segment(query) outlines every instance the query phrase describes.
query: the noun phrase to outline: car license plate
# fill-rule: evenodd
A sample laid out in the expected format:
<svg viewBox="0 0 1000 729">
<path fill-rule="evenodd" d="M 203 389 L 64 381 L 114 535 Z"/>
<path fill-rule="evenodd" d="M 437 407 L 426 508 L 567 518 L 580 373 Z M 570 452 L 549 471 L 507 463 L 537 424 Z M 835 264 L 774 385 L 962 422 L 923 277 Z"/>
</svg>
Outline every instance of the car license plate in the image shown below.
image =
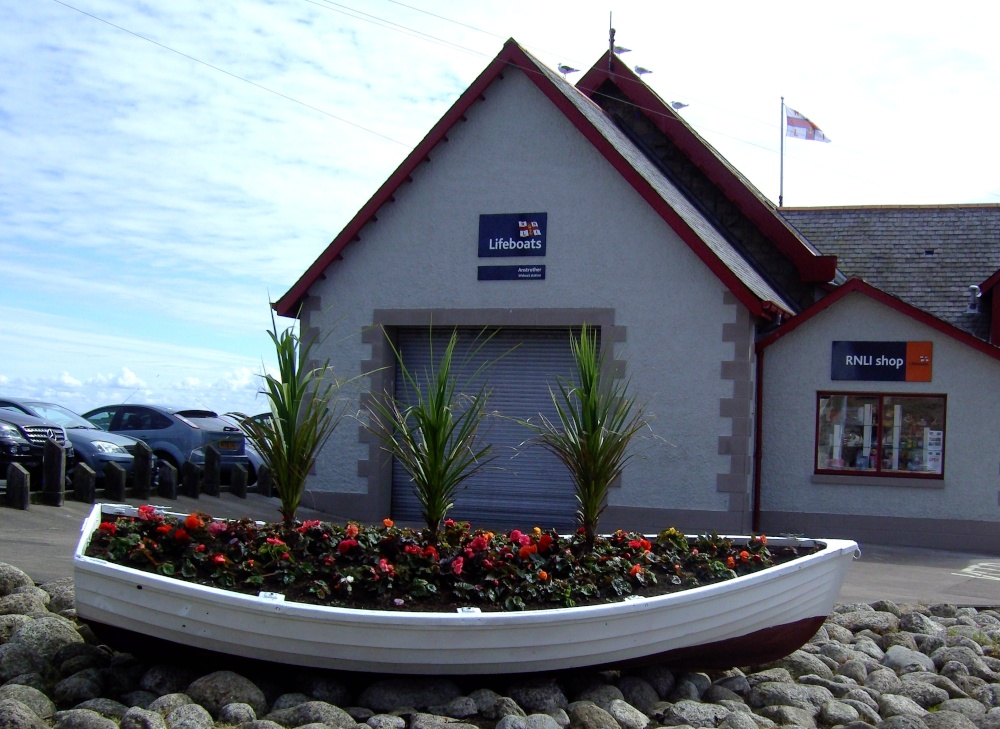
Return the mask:
<svg viewBox="0 0 1000 729">
<path fill-rule="evenodd" d="M 221 450 L 237 450 L 239 446 L 237 442 L 233 441 L 221 441 L 219 445 Z"/>
</svg>

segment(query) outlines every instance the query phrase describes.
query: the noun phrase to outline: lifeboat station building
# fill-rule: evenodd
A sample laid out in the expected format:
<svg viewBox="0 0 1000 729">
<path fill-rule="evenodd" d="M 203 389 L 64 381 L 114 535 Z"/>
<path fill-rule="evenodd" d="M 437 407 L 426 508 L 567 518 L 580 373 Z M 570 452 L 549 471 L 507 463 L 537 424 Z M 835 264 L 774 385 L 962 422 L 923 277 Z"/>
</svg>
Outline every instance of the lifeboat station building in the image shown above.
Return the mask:
<svg viewBox="0 0 1000 729">
<path fill-rule="evenodd" d="M 361 378 L 348 409 L 365 414 L 368 399 L 387 392 L 406 399 L 395 352 L 418 375 L 434 364 L 455 329 L 460 333 L 455 375 L 471 394 L 480 388 L 473 375 L 485 362 L 491 416 L 480 431 L 497 457 L 459 492 L 452 515 L 483 528 L 574 527 L 576 510 L 572 479 L 558 459 L 535 445 L 519 419 L 555 417 L 549 389 L 574 376 L 569 341 L 586 325 L 597 330 L 609 377 L 623 378 L 650 420 L 622 476 L 612 487 L 600 528 L 656 532 L 672 525 L 686 532 L 796 534 L 882 543 L 1000 552 L 1000 217 L 997 206 L 784 209 L 775 207 L 610 51 L 573 85 L 511 40 L 368 202 L 274 306 L 278 314 L 298 318 L 303 337 L 319 337 L 317 353 L 341 378 Z M 419 505 L 406 475 L 364 426 L 347 418 L 327 441 L 302 503 L 352 519 L 419 521 Z"/>
</svg>

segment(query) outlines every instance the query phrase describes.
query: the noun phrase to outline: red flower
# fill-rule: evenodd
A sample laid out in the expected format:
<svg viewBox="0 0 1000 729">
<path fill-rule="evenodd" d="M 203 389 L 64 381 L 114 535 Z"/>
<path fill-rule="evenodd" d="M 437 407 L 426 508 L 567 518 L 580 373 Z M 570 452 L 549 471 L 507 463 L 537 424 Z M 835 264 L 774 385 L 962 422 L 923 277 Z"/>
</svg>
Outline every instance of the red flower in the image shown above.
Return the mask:
<svg viewBox="0 0 1000 729">
<path fill-rule="evenodd" d="M 544 552 L 552 545 L 553 541 L 552 537 L 548 534 L 542 534 L 538 541 L 537 545 L 540 552 Z"/>
<path fill-rule="evenodd" d="M 532 544 L 528 544 L 521 547 L 519 551 L 519 556 L 523 559 L 529 558 L 531 554 L 537 553 L 538 549 L 537 545 Z"/>
<path fill-rule="evenodd" d="M 487 541 L 485 537 L 481 535 L 479 535 L 470 542 L 469 547 L 473 552 L 477 552 L 482 551 L 486 549 L 488 545 Z"/>
<path fill-rule="evenodd" d="M 165 524 L 157 527 L 155 532 L 162 534 L 167 534 L 171 532 L 173 528 L 170 526 Z"/>
<path fill-rule="evenodd" d="M 454 520 L 449 518 L 445 520 L 444 525 L 447 528 L 451 528 L 455 526 L 455 522 Z"/>
<path fill-rule="evenodd" d="M 291 556 L 289 552 L 285 552 L 281 555 L 281 559 L 285 561 L 289 561 L 291 558 Z"/>
<path fill-rule="evenodd" d="M 202 553 L 206 551 L 206 545 L 202 543 L 199 543 L 195 548 L 195 552 L 200 553 Z"/>
<path fill-rule="evenodd" d="M 359 527 L 355 524 L 351 523 L 345 528 L 345 532 L 349 540 L 354 540 L 357 536 L 359 532 Z"/>
<path fill-rule="evenodd" d="M 115 523 L 111 522 L 101 522 L 99 526 L 99 530 L 105 532 L 112 536 L 114 536 L 116 532 L 117 528 Z"/>
<path fill-rule="evenodd" d="M 305 521 L 298 527 L 296 531 L 300 533 L 306 533 L 304 532 L 311 528 L 318 527 L 321 523 L 321 521 L 317 519 L 318 520 L 309 520 Z"/>
<path fill-rule="evenodd" d="M 275 537 L 267 537 L 266 542 L 268 545 L 279 546 L 285 546 L 285 542 L 279 538 Z"/>
<path fill-rule="evenodd" d="M 464 559 L 459 556 L 454 559 L 451 566 L 452 572 L 456 575 L 461 575 L 464 564 Z"/>
<path fill-rule="evenodd" d="M 358 546 L 358 542 L 353 539 L 343 539 L 338 546 L 338 549 L 341 554 L 345 554 L 352 549 Z"/>
<path fill-rule="evenodd" d="M 547 572 L 543 570 L 539 570 L 537 574 L 539 580 L 544 582 L 549 580 L 549 576 Z"/>
<path fill-rule="evenodd" d="M 211 559 L 213 563 L 222 565 L 226 564 L 227 560 L 225 554 L 218 553 L 213 555 Z"/>
<path fill-rule="evenodd" d="M 187 516 L 184 521 L 184 526 L 189 530 L 194 531 L 204 527 L 205 525 L 204 521 L 196 514 L 192 513 Z"/>
<path fill-rule="evenodd" d="M 433 545 L 428 545 L 423 551 L 423 555 L 435 561 L 439 560 L 439 553 Z"/>
<path fill-rule="evenodd" d="M 181 528 L 178 528 L 174 534 L 174 538 L 179 541 L 189 541 L 191 537 L 188 532 Z"/>
<path fill-rule="evenodd" d="M 255 566 L 255 560 L 251 558 L 247 560 L 245 564 L 248 569 L 253 569 Z"/>
</svg>

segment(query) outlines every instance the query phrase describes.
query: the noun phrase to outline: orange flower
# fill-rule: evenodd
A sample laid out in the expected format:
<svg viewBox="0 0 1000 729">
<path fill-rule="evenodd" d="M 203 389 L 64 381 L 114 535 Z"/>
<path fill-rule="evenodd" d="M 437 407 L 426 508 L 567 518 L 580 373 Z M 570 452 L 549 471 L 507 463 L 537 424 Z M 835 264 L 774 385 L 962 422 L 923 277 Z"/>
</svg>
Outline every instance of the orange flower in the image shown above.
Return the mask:
<svg viewBox="0 0 1000 729">
<path fill-rule="evenodd" d="M 740 559 L 743 563 L 748 561 L 750 557 L 749 553 L 745 550 L 742 550 L 739 555 Z"/>
<path fill-rule="evenodd" d="M 359 527 L 355 524 L 352 523 L 347 525 L 345 532 L 348 538 L 353 540 L 357 536 L 359 532 Z"/>
<path fill-rule="evenodd" d="M 391 528 L 395 525 L 394 524 L 393 520 L 389 518 L 385 518 L 384 520 L 383 518 L 383 525 L 387 528 Z"/>
<path fill-rule="evenodd" d="M 538 573 L 538 579 L 543 582 L 548 581 L 549 577 L 548 573 L 544 570 L 540 570 Z"/>
<path fill-rule="evenodd" d="M 736 561 L 731 556 L 727 558 L 726 563 L 726 567 L 729 569 L 734 569 L 736 565 Z"/>
<path fill-rule="evenodd" d="M 634 564 L 630 570 L 629 573 L 630 576 L 635 577 L 642 572 L 642 567 L 638 564 Z"/>
<path fill-rule="evenodd" d="M 184 525 L 188 530 L 193 531 L 204 527 L 204 522 L 197 514 L 191 513 L 185 518 Z"/>
<path fill-rule="evenodd" d="M 538 549 L 537 545 L 531 544 L 520 547 L 519 554 L 520 558 L 525 559 L 529 558 L 532 553 L 537 553 Z"/>
</svg>

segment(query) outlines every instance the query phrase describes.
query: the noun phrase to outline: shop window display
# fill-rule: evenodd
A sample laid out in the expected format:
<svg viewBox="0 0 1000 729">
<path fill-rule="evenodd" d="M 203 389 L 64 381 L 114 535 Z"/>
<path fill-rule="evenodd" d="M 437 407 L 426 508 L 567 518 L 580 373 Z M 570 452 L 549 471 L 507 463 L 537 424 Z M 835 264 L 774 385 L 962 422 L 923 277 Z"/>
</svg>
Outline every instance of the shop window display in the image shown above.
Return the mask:
<svg viewBox="0 0 1000 729">
<path fill-rule="evenodd" d="M 876 393 L 819 393 L 817 408 L 816 453 L 815 469 L 817 473 L 840 473 L 849 472 L 890 476 L 941 477 L 943 473 L 946 397 L 942 395 L 899 395 Z"/>
</svg>

